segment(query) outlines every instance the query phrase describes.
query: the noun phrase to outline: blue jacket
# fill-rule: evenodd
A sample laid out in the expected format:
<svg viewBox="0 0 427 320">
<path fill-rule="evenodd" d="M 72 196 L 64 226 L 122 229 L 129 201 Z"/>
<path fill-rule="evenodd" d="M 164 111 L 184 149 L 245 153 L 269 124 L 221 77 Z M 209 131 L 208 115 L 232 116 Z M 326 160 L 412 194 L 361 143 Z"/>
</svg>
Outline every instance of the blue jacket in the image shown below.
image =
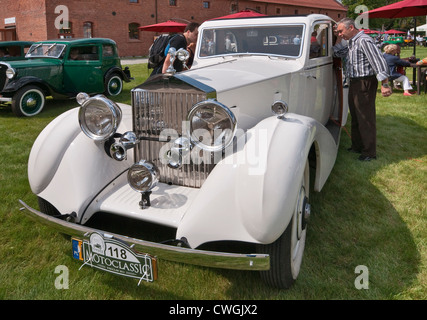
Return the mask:
<svg viewBox="0 0 427 320">
<path fill-rule="evenodd" d="M 390 69 L 390 80 L 393 80 L 399 78 L 402 74 L 398 72 L 397 71 L 397 66 L 400 66 L 407 67 L 411 66 L 410 62 L 401 59 L 397 56 L 392 55 L 387 53 L 384 53 L 384 57 Z"/>
</svg>

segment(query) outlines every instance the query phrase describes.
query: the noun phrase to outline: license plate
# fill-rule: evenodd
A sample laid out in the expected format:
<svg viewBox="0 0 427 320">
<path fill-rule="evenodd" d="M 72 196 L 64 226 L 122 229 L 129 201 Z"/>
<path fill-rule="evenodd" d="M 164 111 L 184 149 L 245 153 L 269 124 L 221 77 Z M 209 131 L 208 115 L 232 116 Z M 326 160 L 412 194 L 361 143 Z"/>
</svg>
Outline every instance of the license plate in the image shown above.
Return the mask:
<svg viewBox="0 0 427 320">
<path fill-rule="evenodd" d="M 138 284 L 142 281 L 151 282 L 157 279 L 157 259 L 152 256 L 135 252 L 130 246 L 123 242 L 111 237 L 106 237 L 99 233 L 91 233 L 87 239 L 80 239 L 72 238 L 72 254 L 74 258 L 83 262 L 83 266 L 89 266 L 122 276 L 136 278 L 140 280 Z"/>
</svg>

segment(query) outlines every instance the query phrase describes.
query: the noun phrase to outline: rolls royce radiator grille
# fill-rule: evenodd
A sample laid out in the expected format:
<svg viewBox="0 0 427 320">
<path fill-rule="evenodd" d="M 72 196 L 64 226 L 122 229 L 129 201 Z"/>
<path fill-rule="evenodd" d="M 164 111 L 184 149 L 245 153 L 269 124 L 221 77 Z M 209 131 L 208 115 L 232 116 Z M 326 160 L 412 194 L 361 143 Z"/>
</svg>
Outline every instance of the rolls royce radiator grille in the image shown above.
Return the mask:
<svg viewBox="0 0 427 320">
<path fill-rule="evenodd" d="M 203 183 L 213 168 L 215 164 L 196 161 L 187 161 L 180 167 L 176 169 L 169 167 L 165 160 L 168 152 L 173 141 L 180 136 L 185 135 L 183 128 L 183 122 L 185 122 L 188 112 L 194 104 L 200 101 L 206 100 L 206 94 L 202 91 L 194 89 L 179 90 L 168 88 L 169 89 L 146 90 L 137 88 L 132 91 L 133 121 L 134 130 L 141 142 L 135 149 L 135 161 L 143 159 L 153 162 L 160 169 L 160 182 L 171 184 L 197 188 L 201 187 Z"/>
</svg>

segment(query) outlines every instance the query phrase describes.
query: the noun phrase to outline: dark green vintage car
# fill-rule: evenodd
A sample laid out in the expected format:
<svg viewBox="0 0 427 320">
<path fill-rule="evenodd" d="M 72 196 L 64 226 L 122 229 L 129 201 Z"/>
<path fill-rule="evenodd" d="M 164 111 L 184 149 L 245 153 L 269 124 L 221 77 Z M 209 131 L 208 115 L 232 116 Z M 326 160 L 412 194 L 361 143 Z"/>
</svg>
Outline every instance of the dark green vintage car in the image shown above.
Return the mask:
<svg viewBox="0 0 427 320">
<path fill-rule="evenodd" d="M 0 44 L 0 61 L 7 61 L 24 60 L 26 54 L 31 46 L 34 42 L 30 41 L 1 41 Z"/>
<path fill-rule="evenodd" d="M 123 87 L 123 81 L 130 82 L 129 68 L 122 69 L 118 55 L 116 43 L 112 40 L 99 38 L 89 39 L 60 39 L 33 43 L 26 55 L 27 60 L 0 62 L 0 103 L 11 103 L 13 112 L 18 116 L 33 116 L 41 112 L 45 104 L 45 97 L 51 96 L 55 99 L 62 99 L 73 98 L 80 92 L 85 92 L 91 95 L 101 93 L 111 96 L 120 94 Z"/>
</svg>

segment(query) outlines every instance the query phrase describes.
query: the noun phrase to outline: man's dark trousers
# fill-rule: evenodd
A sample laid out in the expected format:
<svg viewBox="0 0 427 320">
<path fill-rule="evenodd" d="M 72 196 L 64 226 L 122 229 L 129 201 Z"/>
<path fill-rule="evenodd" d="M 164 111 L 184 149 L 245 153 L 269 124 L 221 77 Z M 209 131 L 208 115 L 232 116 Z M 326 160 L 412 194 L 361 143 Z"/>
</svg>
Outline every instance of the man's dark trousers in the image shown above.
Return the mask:
<svg viewBox="0 0 427 320">
<path fill-rule="evenodd" d="M 365 157 L 376 157 L 376 115 L 375 102 L 378 86 L 378 79 L 374 76 L 368 76 L 370 77 L 354 78 L 350 79 L 349 93 L 348 97 L 350 113 L 351 113 L 351 131 L 352 149 L 358 152 L 361 152 L 361 155 Z"/>
</svg>

